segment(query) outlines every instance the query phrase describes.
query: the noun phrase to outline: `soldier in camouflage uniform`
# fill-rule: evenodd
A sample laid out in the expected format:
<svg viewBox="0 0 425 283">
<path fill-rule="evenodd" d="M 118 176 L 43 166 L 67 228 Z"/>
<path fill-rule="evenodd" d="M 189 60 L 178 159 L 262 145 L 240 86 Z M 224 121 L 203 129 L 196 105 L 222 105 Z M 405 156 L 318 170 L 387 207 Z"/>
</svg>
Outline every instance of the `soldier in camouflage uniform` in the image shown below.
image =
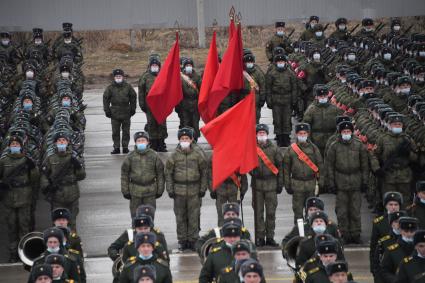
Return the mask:
<svg viewBox="0 0 425 283">
<path fill-rule="evenodd" d="M 348 40 L 349 36 L 347 29 L 348 22 L 346 18 L 338 18 L 335 22 L 335 24 L 336 30 L 328 37 L 333 38 L 334 38 L 338 40 L 344 40 L 344 41 Z"/>
<path fill-rule="evenodd" d="M 153 252 L 155 248 L 156 238 L 155 234 L 151 232 L 147 233 L 142 233 L 136 234 L 135 239 L 135 247 L 138 253 L 137 256 L 129 258 L 125 264 L 121 273 L 119 283 L 131 283 L 135 282 L 135 269 L 141 266 L 150 265 L 154 265 L 156 272 L 156 283 L 172 283 L 172 277 L 168 262 L 162 259 L 157 257 Z"/>
<path fill-rule="evenodd" d="M 68 229 L 69 222 L 71 218 L 71 214 L 69 210 L 65 208 L 55 208 L 51 213 L 51 217 L 54 227 L 59 227 L 57 228 L 63 227 Z M 78 252 L 78 254 L 83 255 L 82 244 L 81 238 L 78 236 L 76 232 L 75 232 L 70 231 L 67 243 L 67 248 L 70 252 L 70 250 Z"/>
<path fill-rule="evenodd" d="M 399 220 L 399 224 L 401 236 L 399 236 L 396 243 L 392 245 L 388 246 L 383 255 L 380 267 L 380 272 L 385 283 L 386 282 L 393 283 L 397 282 L 397 277 L 396 273 L 399 265 L 402 262 L 403 258 L 410 256 L 414 252 L 413 237 L 415 232 L 418 226 L 418 222 L 416 218 L 406 217 L 401 217 Z"/>
<path fill-rule="evenodd" d="M 318 147 L 311 142 L 308 138 L 310 131 L 310 126 L 305 123 L 301 123 L 295 126 L 295 131 L 297 138 L 296 144 L 301 150 L 314 164 L 318 168 L 317 172 L 313 171 L 313 169 L 299 158 L 297 153 L 294 150 L 295 145 L 288 147 L 284 155 L 283 162 L 285 191 L 292 196 L 292 208 L 294 212 L 294 223 L 299 218 L 303 218 L 303 208 L 305 203 L 308 198 L 314 196 L 317 182 L 318 182 L 319 187 L 323 187 L 323 174 L 321 174 L 323 165 L 323 160 Z"/>
<path fill-rule="evenodd" d="M 418 181 L 416 184 L 416 196 L 413 204 L 407 208 L 409 215 L 418 219 L 419 223 L 419 229 L 425 229 L 425 181 Z"/>
<path fill-rule="evenodd" d="M 364 18 L 362 21 L 362 27 L 360 31 L 356 33 L 356 37 L 375 39 L 376 35 L 374 28 L 374 23 L 373 19 L 369 18 Z"/>
<path fill-rule="evenodd" d="M 137 95 L 132 86 L 124 80 L 124 72 L 120 69 L 113 70 L 114 82 L 107 87 L 103 95 L 103 107 L 106 117 L 111 118 L 113 146 L 114 150 L 110 154 L 120 154 L 120 131 L 122 128 L 122 135 L 121 144 L 123 149 L 123 153 L 127 154 L 129 151 L 128 146 L 130 138 L 130 130 L 131 118 L 136 112 Z"/>
<path fill-rule="evenodd" d="M 33 28 L 33 37 L 31 42 L 25 47 L 24 54 L 26 59 L 30 59 L 30 54 L 35 50 L 39 51 L 45 64 L 47 64 L 50 59 L 50 52 L 48 44 L 44 42 L 43 37 L 43 29 L 39 28 Z"/>
<path fill-rule="evenodd" d="M 285 35 L 285 22 L 281 21 L 279 21 L 275 23 L 276 32 L 271 39 L 267 42 L 266 47 L 266 55 L 268 60 L 272 63 L 273 61 L 273 51 L 275 47 L 279 46 L 283 48 L 285 50 L 286 54 L 289 54 L 293 52 L 293 48 L 292 48 L 290 39 Z"/>
<path fill-rule="evenodd" d="M 335 106 L 330 103 L 328 98 L 329 88 L 323 85 L 316 85 L 314 89 L 315 100 L 307 109 L 304 114 L 303 118 L 303 122 L 310 124 L 311 128 L 311 132 L 310 137 L 311 141 L 319 148 L 322 155 L 324 155 L 326 145 L 329 138 L 333 135 L 335 127 L 336 127 L 335 120 L 337 116 L 342 114 L 342 111 Z"/>
<path fill-rule="evenodd" d="M 71 212 L 70 227 L 72 230 L 76 231 L 76 218 L 79 212 L 79 202 L 80 192 L 78 182 L 82 180 L 86 177 L 85 169 L 79 159 L 73 153 L 69 141 L 69 137 L 61 133 L 56 134 L 54 139 L 56 146 L 55 152 L 44 160 L 42 167 L 42 173 L 40 183 L 40 188 L 50 202 L 52 210 L 59 207 L 66 208 Z"/>
<path fill-rule="evenodd" d="M 16 67 L 20 60 L 18 56 L 17 48 L 14 45 L 11 40 L 11 34 L 8 32 L 1 32 L 0 35 L 0 53 L 2 53 L 6 55 L 6 60 L 5 60 L 8 65 L 14 69 L 16 69 Z"/>
<path fill-rule="evenodd" d="M 228 222 L 222 227 L 221 232 L 223 239 L 220 243 L 215 246 L 211 248 L 206 260 L 202 267 L 199 277 L 199 283 L 206 283 L 213 282 L 214 279 L 217 279 L 222 269 L 228 266 L 232 263 L 232 245 L 239 241 L 240 241 L 241 231 L 241 225 L 237 222 L 232 223 Z"/>
<path fill-rule="evenodd" d="M 415 250 L 413 254 L 409 256 L 404 258 L 400 264 L 397 271 L 397 282 L 425 282 L 425 272 L 424 274 L 425 267 L 425 230 L 418 230 L 415 234 L 413 239 L 413 243 L 415 247 Z"/>
<path fill-rule="evenodd" d="M 294 74 L 290 69 L 287 62 L 287 57 L 283 55 L 277 55 L 274 59 L 274 64 L 270 68 L 266 75 L 266 84 L 267 92 L 266 96 L 267 106 L 272 108 L 274 129 L 276 135 L 278 147 L 288 146 L 290 142 L 290 134 L 292 129 L 291 118 L 292 111 L 295 107 L 298 100 L 298 85 L 297 80 Z"/>
<path fill-rule="evenodd" d="M 320 17 L 312 15 L 314 16 L 310 16 L 309 21 L 310 22 L 306 23 L 306 28 L 301 35 L 299 40 L 302 41 L 308 41 L 315 36 L 314 35 L 313 29 L 319 22 L 319 18 Z"/>
<path fill-rule="evenodd" d="M 201 86 L 201 76 L 195 71 L 194 66 L 194 61 L 190 58 L 186 58 L 182 64 L 182 73 L 181 71 L 183 94 L 183 99 L 177 107 L 176 105 L 176 112 L 179 111 L 180 121 L 180 127 L 190 127 L 194 129 L 195 134 L 194 138 L 196 142 L 200 135 L 199 126 L 199 122 L 200 118 L 198 110 L 198 101 L 199 93 Z"/>
<path fill-rule="evenodd" d="M 251 53 L 249 53 L 244 55 L 243 59 L 244 63 L 244 70 L 245 68 L 244 75 L 245 79 L 247 79 L 252 87 L 255 91 L 256 103 L 256 121 L 258 124 L 261 117 L 261 109 L 264 105 L 266 101 L 266 95 L 265 74 L 261 69 L 259 65 L 255 64 L 255 56 Z"/>
<path fill-rule="evenodd" d="M 149 134 L 145 132 L 138 132 L 134 134 L 135 148 L 125 159 L 121 167 L 121 190 L 124 197 L 125 198 L 130 200 L 130 210 L 132 219 L 135 216 L 136 208 L 142 204 L 149 204 L 156 208 L 156 199 L 161 197 L 164 191 L 165 187 L 164 166 L 160 158 L 156 152 L 149 147 Z"/>
<path fill-rule="evenodd" d="M 140 77 L 138 85 L 138 93 L 139 105 L 142 111 L 146 113 L 147 123 L 145 126 L 145 130 L 149 133 L 150 137 L 151 148 L 156 151 L 165 152 L 166 150 L 165 139 L 168 137 L 166 121 L 162 124 L 158 124 L 151 111 L 148 106 L 146 98 L 160 70 L 161 64 L 157 57 L 151 57 L 149 61 L 149 69 Z"/>
<path fill-rule="evenodd" d="M 259 123 L 256 127 L 258 151 L 262 150 L 258 157 L 259 161 L 258 167 L 251 171 L 252 180 L 251 185 L 254 193 L 253 202 L 254 214 L 255 212 L 256 229 L 255 233 L 256 237 L 256 245 L 260 247 L 265 245 L 278 246 L 274 239 L 275 222 L 277 205 L 278 205 L 277 195 L 281 193 L 283 189 L 282 155 L 278 147 L 271 142 L 268 138 L 269 130 L 267 125 Z"/>
<path fill-rule="evenodd" d="M 193 138 L 193 131 L 183 128 L 178 131 L 178 135 L 179 143 L 175 151 L 166 162 L 165 171 L 166 185 L 166 189 L 170 198 L 174 199 L 174 212 L 176 216 L 178 244 L 179 244 L 179 250 L 190 249 L 194 249 L 194 245 L 199 236 L 201 200 L 205 195 L 208 185 L 208 181 L 207 162 L 205 158 L 199 151 L 195 150 L 192 144 Z"/>
<path fill-rule="evenodd" d="M 313 32 L 313 37 L 308 40 L 316 45 L 314 46 L 319 46 L 323 48 L 325 47 L 325 39 L 326 39 L 324 31 L 324 27 L 320 24 L 316 24 L 312 30 Z"/>
<path fill-rule="evenodd" d="M 330 145 L 325 162 L 327 168 L 330 190 L 336 193 L 336 210 L 338 222 L 345 243 L 352 243 L 359 244 L 361 232 L 361 212 L 360 214 L 362 199 L 361 192 L 366 192 L 368 184 L 369 171 L 367 150 L 361 142 L 352 138 L 354 130 L 354 128 L 351 122 L 341 122 L 338 126 L 338 130 L 341 136 L 334 143 Z"/>
<path fill-rule="evenodd" d="M 3 206 L 3 211 L 8 227 L 8 247 L 10 255 L 9 262 L 17 262 L 18 258 L 17 250 L 19 239 L 30 232 L 31 207 L 30 205 L 32 201 L 34 192 L 38 190 L 38 171 L 34 162 L 27 155 L 25 151 L 22 139 L 17 136 L 11 136 L 9 140 L 9 148 L 7 154 L 0 159 L 0 190 Z"/>
</svg>

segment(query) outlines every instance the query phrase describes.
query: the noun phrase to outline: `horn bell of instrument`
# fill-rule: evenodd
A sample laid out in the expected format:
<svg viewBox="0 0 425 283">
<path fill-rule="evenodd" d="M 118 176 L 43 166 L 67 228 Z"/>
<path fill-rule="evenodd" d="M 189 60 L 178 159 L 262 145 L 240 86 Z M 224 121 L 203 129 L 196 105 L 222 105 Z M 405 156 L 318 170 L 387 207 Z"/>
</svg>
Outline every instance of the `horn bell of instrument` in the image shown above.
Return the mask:
<svg viewBox="0 0 425 283">
<path fill-rule="evenodd" d="M 296 270 L 296 266 L 295 262 L 298 248 L 300 243 L 304 238 L 299 236 L 297 236 L 290 239 L 287 244 L 283 247 L 282 252 L 283 258 L 287 261 L 287 265 L 293 270 Z"/>
<path fill-rule="evenodd" d="M 203 245 L 202 245 L 200 253 L 201 264 L 203 264 L 205 262 L 212 247 L 213 246 L 221 242 L 222 240 L 222 238 L 214 238 L 216 237 L 208 239 Z"/>
<path fill-rule="evenodd" d="M 46 249 L 45 242 L 44 243 L 43 233 L 39 232 L 31 232 L 22 237 L 18 245 L 18 255 L 23 263 L 29 266 L 33 266 L 34 260 L 40 256 Z"/>
<path fill-rule="evenodd" d="M 121 254 L 118 258 L 116 258 L 113 264 L 112 269 L 112 273 L 114 278 L 118 278 L 124 266 L 124 264 L 123 259 Z"/>
</svg>

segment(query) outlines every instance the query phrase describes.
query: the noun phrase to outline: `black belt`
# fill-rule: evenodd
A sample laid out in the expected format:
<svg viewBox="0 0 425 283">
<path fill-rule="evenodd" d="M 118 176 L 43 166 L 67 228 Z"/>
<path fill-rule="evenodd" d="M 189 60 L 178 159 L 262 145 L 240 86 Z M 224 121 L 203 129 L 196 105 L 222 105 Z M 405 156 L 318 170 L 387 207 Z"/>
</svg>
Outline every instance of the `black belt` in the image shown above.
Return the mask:
<svg viewBox="0 0 425 283">
<path fill-rule="evenodd" d="M 130 182 L 140 186 L 149 186 L 155 183 L 156 181 L 156 179 L 152 179 L 151 181 L 147 182 L 138 182 L 134 180 L 131 179 Z"/>
</svg>

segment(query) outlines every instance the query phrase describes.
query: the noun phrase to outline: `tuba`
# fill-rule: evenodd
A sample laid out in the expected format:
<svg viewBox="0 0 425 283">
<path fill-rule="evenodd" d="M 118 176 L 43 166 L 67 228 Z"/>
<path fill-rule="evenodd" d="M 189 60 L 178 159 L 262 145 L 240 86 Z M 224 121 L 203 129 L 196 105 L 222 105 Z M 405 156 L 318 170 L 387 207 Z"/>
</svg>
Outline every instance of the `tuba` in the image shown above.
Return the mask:
<svg viewBox="0 0 425 283">
<path fill-rule="evenodd" d="M 113 278 L 119 278 L 121 272 L 122 272 L 124 265 L 123 259 L 122 255 L 118 255 L 120 256 L 116 258 L 113 263 L 112 270 Z"/>
<path fill-rule="evenodd" d="M 221 242 L 222 240 L 222 238 L 218 238 L 214 237 L 209 239 L 203 244 L 201 248 L 200 253 L 201 264 L 203 264 L 205 262 L 212 247 L 213 246 Z"/>
<path fill-rule="evenodd" d="M 45 242 L 44 243 L 43 233 L 39 232 L 31 232 L 22 237 L 18 245 L 18 253 L 19 257 L 24 264 L 29 266 L 33 266 L 34 260 L 40 256 L 46 249 Z"/>
</svg>

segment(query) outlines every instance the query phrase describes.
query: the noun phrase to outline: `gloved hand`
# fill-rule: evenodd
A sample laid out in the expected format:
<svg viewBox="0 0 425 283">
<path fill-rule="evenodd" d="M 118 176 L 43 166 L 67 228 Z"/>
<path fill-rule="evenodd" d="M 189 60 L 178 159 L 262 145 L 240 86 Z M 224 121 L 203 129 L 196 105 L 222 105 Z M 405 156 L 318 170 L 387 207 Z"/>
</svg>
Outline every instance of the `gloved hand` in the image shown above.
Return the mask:
<svg viewBox="0 0 425 283">
<path fill-rule="evenodd" d="M 111 112 L 109 111 L 107 111 L 106 110 L 105 115 L 107 118 L 111 118 Z"/>
<path fill-rule="evenodd" d="M 81 162 L 79 161 L 77 157 L 73 155 L 71 158 L 71 161 L 74 166 L 76 169 L 80 169 L 82 166 Z"/>
<path fill-rule="evenodd" d="M 174 199 L 175 197 L 175 193 L 173 192 L 169 192 L 168 194 L 170 198 Z"/>
<path fill-rule="evenodd" d="M 127 194 L 123 194 L 123 197 L 126 199 L 130 200 L 131 198 L 131 197 L 130 193 L 125 193 Z"/>
<path fill-rule="evenodd" d="M 283 190 L 283 187 L 282 186 L 278 186 L 276 189 L 276 193 L 279 194 L 281 194 Z"/>
<path fill-rule="evenodd" d="M 157 193 L 156 192 L 156 197 L 155 195 L 156 199 L 157 199 L 161 197 L 162 197 L 162 192 L 161 194 Z"/>
<path fill-rule="evenodd" d="M 206 192 L 205 191 L 201 191 L 200 193 L 199 191 L 199 197 L 202 198 L 206 195 Z"/>
<path fill-rule="evenodd" d="M 217 193 L 215 191 L 211 191 L 213 192 L 210 192 L 210 197 L 213 199 L 217 199 Z"/>
<path fill-rule="evenodd" d="M 364 193 L 366 193 L 367 192 L 369 188 L 367 184 L 362 184 L 361 188 L 361 192 Z"/>
<path fill-rule="evenodd" d="M 293 195 L 294 192 L 292 188 L 290 187 L 285 187 L 286 192 L 290 195 Z"/>
</svg>

